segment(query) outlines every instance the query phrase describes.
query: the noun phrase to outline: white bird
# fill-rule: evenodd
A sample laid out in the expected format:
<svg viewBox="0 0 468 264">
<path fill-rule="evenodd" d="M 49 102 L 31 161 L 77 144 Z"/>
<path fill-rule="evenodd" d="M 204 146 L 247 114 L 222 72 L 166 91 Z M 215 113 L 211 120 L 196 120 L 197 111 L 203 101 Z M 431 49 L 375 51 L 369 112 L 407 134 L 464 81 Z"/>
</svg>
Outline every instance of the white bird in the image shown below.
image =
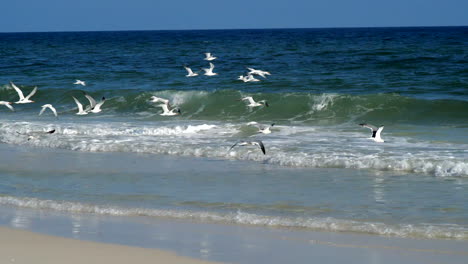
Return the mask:
<svg viewBox="0 0 468 264">
<path fill-rule="evenodd" d="M 32 132 L 33 134 L 38 135 L 43 133 L 47 134 L 51 134 L 55 133 L 56 130 L 54 129 L 51 130 L 43 132 Z M 36 139 L 36 137 L 30 134 L 27 134 L 21 133 L 17 131 L 16 133 L 21 135 L 25 135 L 28 136 L 27 140 L 29 141 L 33 139 Z"/>
<path fill-rule="evenodd" d="M 0 100 L 0 105 L 3 105 L 10 109 L 11 111 L 15 111 L 15 110 L 11 104 L 11 102 L 1 101 Z"/>
<path fill-rule="evenodd" d="M 218 58 L 211 55 L 213 54 L 209 53 L 205 53 L 205 59 L 203 60 L 211 61 L 216 59 Z"/>
<path fill-rule="evenodd" d="M 88 113 L 87 111 L 83 110 L 83 105 L 73 96 L 72 96 L 74 100 L 77 105 L 78 109 L 78 113 L 77 111 L 76 115 L 87 115 Z"/>
<path fill-rule="evenodd" d="M 180 115 L 181 113 L 180 109 L 178 108 L 173 108 L 168 104 L 170 103 L 166 103 L 158 105 L 159 106 L 163 109 L 163 113 L 159 114 L 162 116 L 171 116 Z"/>
<path fill-rule="evenodd" d="M 254 122 L 256 123 L 247 123 L 251 125 L 256 125 L 258 129 L 259 129 L 257 133 L 267 134 L 271 134 L 272 133 L 270 129 L 276 124 L 274 123 L 270 124 L 272 125 L 266 126 L 258 125 L 258 123 Z"/>
<path fill-rule="evenodd" d="M 385 141 L 381 138 L 381 133 L 384 128 L 384 126 L 383 125 L 378 128 L 377 128 L 374 126 L 364 123 L 358 125 L 368 128 L 372 131 L 372 135 L 370 139 L 375 140 L 373 141 L 381 143 Z"/>
<path fill-rule="evenodd" d="M 169 104 L 169 100 L 167 99 L 162 98 L 155 96 L 151 96 L 151 100 L 150 102 L 154 103 L 161 102 L 165 104 Z"/>
<path fill-rule="evenodd" d="M 247 73 L 250 75 L 254 75 L 255 74 L 260 76 L 264 78 L 266 78 L 266 75 L 272 75 L 269 72 L 260 70 L 257 70 L 253 68 L 246 68 L 251 72 Z"/>
<path fill-rule="evenodd" d="M 76 81 L 74 84 L 85 86 L 86 86 L 86 85 L 85 81 L 77 80 Z"/>
<path fill-rule="evenodd" d="M 255 141 L 244 141 L 238 142 L 231 146 L 229 150 L 229 151 L 236 146 L 250 146 L 248 145 L 258 146 L 260 148 L 264 155 L 266 154 L 265 148 L 263 142 L 259 140 Z"/>
<path fill-rule="evenodd" d="M 253 98 L 249 96 L 250 97 L 245 97 L 240 100 L 248 100 L 249 102 L 250 103 L 246 106 L 253 107 L 263 106 L 269 107 L 269 105 L 267 101 L 266 100 L 262 100 L 257 102 L 255 102 Z"/>
<path fill-rule="evenodd" d="M 48 108 L 52 111 L 56 118 L 58 115 L 56 109 L 50 104 L 46 104 L 44 105 L 43 105 L 41 110 L 39 114 L 40 115 L 42 115 L 44 111 Z"/>
<path fill-rule="evenodd" d="M 84 93 L 84 95 L 88 100 L 90 103 L 86 110 L 88 112 L 97 113 L 101 112 L 101 107 L 104 103 L 106 99 L 104 98 L 106 97 L 102 97 L 101 101 L 98 104 L 94 99 L 94 98 L 89 95 L 90 94 Z"/>
<path fill-rule="evenodd" d="M 203 68 L 204 72 L 205 71 L 204 75 L 208 76 L 212 76 L 217 75 L 219 74 L 213 72 L 214 67 L 215 67 L 213 63 L 210 62 L 210 68 Z"/>
<path fill-rule="evenodd" d="M 188 68 L 190 67 L 184 65 L 184 67 L 187 72 L 186 78 L 187 77 L 191 77 L 198 76 L 198 73 L 194 73 L 191 68 Z"/>
<path fill-rule="evenodd" d="M 241 75 L 238 78 L 238 79 L 243 81 L 244 82 L 257 82 L 261 80 L 257 79 L 250 74 L 249 74 L 245 76 Z"/>
<path fill-rule="evenodd" d="M 29 95 L 25 97 L 23 94 L 23 93 L 20 88 L 19 88 L 12 82 L 10 82 L 11 85 L 16 91 L 18 93 L 19 99 L 15 104 L 20 104 L 31 103 L 35 101 L 29 99 L 36 93 L 37 89 L 37 87 L 36 87 L 31 91 Z"/>
</svg>

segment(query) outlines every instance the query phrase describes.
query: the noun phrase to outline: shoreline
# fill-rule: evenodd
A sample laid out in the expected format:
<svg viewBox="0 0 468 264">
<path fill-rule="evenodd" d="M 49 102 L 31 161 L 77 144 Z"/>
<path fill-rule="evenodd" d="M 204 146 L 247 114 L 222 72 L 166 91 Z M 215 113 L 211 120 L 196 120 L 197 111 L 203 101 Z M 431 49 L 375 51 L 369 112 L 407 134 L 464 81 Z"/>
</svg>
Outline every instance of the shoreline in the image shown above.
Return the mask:
<svg viewBox="0 0 468 264">
<path fill-rule="evenodd" d="M 217 262 L 212 262 L 194 259 L 177 255 L 173 252 L 156 249 L 133 247 L 115 244 L 101 243 L 73 239 L 54 236 L 23 230 L 4 227 L 0 226 L 0 261 L 3 263 L 21 263 L 26 264 L 30 263 L 39 264 L 69 263 L 70 264 L 87 263 L 92 264 L 111 263 L 116 264 L 139 263 L 143 264 L 148 263 L 165 263 L 176 264 L 180 263 L 195 264 L 208 264 Z"/>
<path fill-rule="evenodd" d="M 37 210 L 0 206 L 0 260 L 11 260 L 12 252 L 20 252 L 33 262 L 20 262 L 16 256 L 16 263 L 112 263 L 151 263 L 140 261 L 135 257 L 140 254 L 155 263 L 295 263 L 303 263 L 308 260 L 316 259 L 326 263 L 354 263 L 371 264 L 377 262 L 381 264 L 399 263 L 408 264 L 429 263 L 464 264 L 468 255 L 468 241 L 384 237 L 372 235 L 298 230 L 205 223 L 135 216 L 101 216 L 90 214 L 71 214 L 46 210 Z M 40 255 L 34 244 L 44 246 L 42 241 L 49 241 L 49 236 L 73 244 L 74 251 L 58 256 L 54 252 L 65 252 L 61 243 L 50 244 L 44 251 L 48 258 L 56 258 L 57 262 L 37 262 L 36 259 L 46 259 L 45 255 Z M 116 262 L 111 259 L 103 259 L 90 245 L 103 245 L 110 252 L 122 252 L 133 257 L 125 262 Z M 63 256 L 80 260 L 76 262 L 63 261 Z M 83 256 L 95 257 L 95 262 L 83 259 Z M 11 250 L 4 247 L 9 243 L 13 243 Z M 16 238 L 16 230 L 23 235 Z M 36 240 L 44 235 L 44 240 Z M 168 261 L 161 260 L 168 257 Z"/>
</svg>

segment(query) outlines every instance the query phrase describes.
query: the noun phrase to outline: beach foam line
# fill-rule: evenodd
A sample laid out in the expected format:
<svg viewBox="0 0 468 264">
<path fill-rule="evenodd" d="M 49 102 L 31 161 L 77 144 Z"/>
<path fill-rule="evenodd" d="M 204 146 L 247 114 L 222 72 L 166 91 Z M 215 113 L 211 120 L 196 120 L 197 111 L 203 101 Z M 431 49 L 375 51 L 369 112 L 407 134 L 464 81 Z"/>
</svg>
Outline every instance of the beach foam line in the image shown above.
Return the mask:
<svg viewBox="0 0 468 264">
<path fill-rule="evenodd" d="M 204 124 L 151 126 L 147 125 L 137 126 L 124 123 L 101 123 L 79 124 L 64 123 L 53 126 L 37 122 L 14 122 L 0 124 L 0 142 L 10 144 L 73 150 L 87 152 L 123 152 L 157 154 L 237 160 L 254 161 L 288 167 L 366 169 L 384 171 L 390 171 L 416 173 L 445 177 L 468 177 L 468 163 L 462 150 L 464 145 L 447 144 L 443 145 L 435 145 L 425 142 L 416 143 L 396 142 L 387 144 L 385 151 L 381 151 L 380 145 L 366 145 L 362 147 L 356 145 L 363 144 L 353 135 L 343 134 L 343 138 L 349 138 L 355 141 L 345 142 L 339 141 L 340 137 L 332 139 L 338 141 L 332 144 L 311 140 L 308 133 L 313 133 L 315 138 L 326 137 L 328 132 L 319 132 L 313 127 L 301 127 L 297 129 L 293 127 L 282 126 L 274 139 L 276 142 L 265 141 L 267 149 L 267 156 L 247 148 L 239 148 L 229 151 L 229 147 L 237 140 L 245 125 L 241 124 Z M 52 128 L 56 131 L 53 136 L 45 136 L 41 132 Z M 27 135 L 34 134 L 34 140 L 27 140 Z M 300 133 L 289 137 L 288 133 Z M 373 149 L 380 152 L 369 151 Z M 346 146 L 353 147 L 349 150 Z"/>
<path fill-rule="evenodd" d="M 207 222 L 260 226 L 287 228 L 304 228 L 317 231 L 350 232 L 388 236 L 401 237 L 409 237 L 439 239 L 468 240 L 468 228 L 453 224 L 398 224 L 392 225 L 384 223 L 359 221 L 338 219 L 330 217 L 288 217 L 261 215 L 253 213 L 247 213 L 239 210 L 225 213 L 216 212 L 162 209 L 140 208 L 127 208 L 115 206 L 110 206 L 86 204 L 77 202 L 63 201 L 43 200 L 35 198 L 4 196 L 0 198 L 0 205 L 11 206 L 41 210 L 51 210 L 72 213 L 89 213 L 99 215 L 124 216 L 142 216 L 168 218 Z"/>
</svg>

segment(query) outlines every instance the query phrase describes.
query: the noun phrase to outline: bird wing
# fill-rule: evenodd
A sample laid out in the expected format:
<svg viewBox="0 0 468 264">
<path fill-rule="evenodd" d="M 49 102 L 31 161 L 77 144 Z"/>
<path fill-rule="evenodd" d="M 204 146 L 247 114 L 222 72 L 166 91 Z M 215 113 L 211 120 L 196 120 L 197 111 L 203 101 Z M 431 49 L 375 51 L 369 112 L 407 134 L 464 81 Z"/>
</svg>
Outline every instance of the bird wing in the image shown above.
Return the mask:
<svg viewBox="0 0 468 264">
<path fill-rule="evenodd" d="M 159 102 L 163 102 L 164 104 L 168 104 L 169 102 L 169 100 L 167 99 L 162 98 L 154 96 L 152 96 L 152 102 L 154 103 Z"/>
<path fill-rule="evenodd" d="M 363 124 L 359 124 L 360 126 L 368 128 L 372 131 L 376 131 L 377 129 L 376 127 L 365 123 L 361 123 Z"/>
<path fill-rule="evenodd" d="M 2 101 L 1 103 L 0 101 L 0 105 L 4 105 L 10 109 L 11 111 L 15 111 L 12 105 L 8 102 Z"/>
<path fill-rule="evenodd" d="M 83 106 L 74 96 L 73 98 L 78 107 L 79 112 L 83 112 Z"/>
<path fill-rule="evenodd" d="M 23 94 L 23 93 L 20 88 L 19 88 L 12 82 L 10 82 L 11 86 L 15 89 L 19 96 L 20 100 L 24 100 L 25 98 Z"/>
<path fill-rule="evenodd" d="M 9 108 L 11 111 L 15 111 L 14 107 L 10 104 L 5 104 L 5 106 Z"/>
<path fill-rule="evenodd" d="M 238 142 L 235 143 L 235 144 L 230 147 L 229 151 L 237 145 L 238 145 Z"/>
<path fill-rule="evenodd" d="M 96 110 L 100 109 L 103 104 L 104 104 L 106 100 L 105 97 L 102 97 L 101 101 L 95 105 L 94 109 Z"/>
<path fill-rule="evenodd" d="M 29 95 L 24 98 L 27 100 L 33 96 L 35 94 L 37 90 L 37 86 L 28 94 Z"/>
<path fill-rule="evenodd" d="M 188 74 L 189 75 L 193 75 L 193 71 L 191 70 L 192 69 L 186 66 L 183 67 L 186 69 L 186 70 Z"/>
<path fill-rule="evenodd" d="M 44 111 L 45 111 L 47 107 L 43 106 L 42 107 L 42 108 L 39 114 L 40 115 L 42 115 Z"/>
<path fill-rule="evenodd" d="M 92 98 L 89 94 L 85 93 L 84 92 L 84 96 L 89 100 L 91 107 L 92 110 L 96 105 L 97 104 L 94 98 Z"/>
<path fill-rule="evenodd" d="M 170 104 L 160 104 L 159 106 L 163 109 L 164 113 L 166 113 L 170 112 L 169 105 Z"/>
<path fill-rule="evenodd" d="M 380 135 L 382 131 L 384 128 L 384 126 L 382 126 L 378 128 L 375 136 L 376 138 L 380 138 Z"/>
<path fill-rule="evenodd" d="M 58 115 L 56 109 L 51 105 L 46 106 L 52 111 L 56 118 Z"/>
<path fill-rule="evenodd" d="M 260 141 L 256 141 L 252 142 L 253 144 L 259 146 L 264 155 L 266 155 L 265 147 L 264 146 L 263 142 L 259 140 Z"/>
<path fill-rule="evenodd" d="M 251 96 L 242 98 L 242 100 L 248 100 L 250 104 L 255 104 L 255 100 L 254 102 L 253 97 L 249 97 Z"/>
<path fill-rule="evenodd" d="M 214 64 L 210 62 L 209 64 L 210 66 L 210 70 L 213 70 L 215 68 Z"/>
</svg>

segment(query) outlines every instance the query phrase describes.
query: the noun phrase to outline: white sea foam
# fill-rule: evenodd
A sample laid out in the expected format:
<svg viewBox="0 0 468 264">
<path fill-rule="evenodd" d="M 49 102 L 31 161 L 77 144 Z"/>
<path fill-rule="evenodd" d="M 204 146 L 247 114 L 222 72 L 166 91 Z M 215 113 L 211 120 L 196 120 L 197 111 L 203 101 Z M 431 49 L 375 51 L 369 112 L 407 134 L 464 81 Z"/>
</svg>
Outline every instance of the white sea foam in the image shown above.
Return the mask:
<svg viewBox="0 0 468 264">
<path fill-rule="evenodd" d="M 420 173 L 444 177 L 468 177 L 468 167 L 467 154 L 463 145 L 445 144 L 436 145 L 425 142 L 410 143 L 397 138 L 387 137 L 391 143 L 377 144 L 362 137 L 362 133 L 344 132 L 330 132 L 330 130 L 307 127 L 277 126 L 271 135 L 260 137 L 265 143 L 267 156 L 254 148 L 236 148 L 228 151 L 230 146 L 239 140 L 238 135 L 249 136 L 242 131 L 243 124 L 197 124 L 183 125 L 167 123 L 153 125 L 149 124 L 137 126 L 125 123 L 96 123 L 78 124 L 64 123 L 57 125 L 27 122 L 0 124 L 0 142 L 12 144 L 25 144 L 33 146 L 67 149 L 92 152 L 132 152 L 242 160 L 250 160 L 293 167 L 341 168 L 366 169 Z M 44 131 L 55 127 L 56 133 L 52 135 L 45 134 Z M 34 134 L 34 139 L 27 141 L 27 135 Z"/>
<path fill-rule="evenodd" d="M 288 217 L 261 215 L 239 211 L 223 213 L 216 212 L 162 209 L 138 208 L 127 208 L 115 206 L 84 204 L 85 203 L 63 201 L 43 200 L 35 198 L 21 198 L 9 196 L 0 197 L 0 204 L 3 205 L 44 210 L 52 210 L 73 213 L 90 213 L 100 215 L 125 216 L 142 216 L 172 218 L 223 223 L 275 227 L 304 228 L 321 231 L 348 232 L 366 233 L 389 236 L 455 239 L 463 240 L 468 239 L 468 228 L 453 224 L 438 225 L 421 223 L 422 224 L 400 224 L 392 225 L 384 223 L 347 220 L 338 219 L 330 217 Z"/>
<path fill-rule="evenodd" d="M 313 112 L 325 110 L 328 106 L 329 107 L 333 106 L 334 100 L 334 99 L 338 97 L 338 94 L 329 93 L 325 93 L 318 96 L 314 96 L 313 98 L 313 102 L 312 103 L 311 108 Z"/>
</svg>

